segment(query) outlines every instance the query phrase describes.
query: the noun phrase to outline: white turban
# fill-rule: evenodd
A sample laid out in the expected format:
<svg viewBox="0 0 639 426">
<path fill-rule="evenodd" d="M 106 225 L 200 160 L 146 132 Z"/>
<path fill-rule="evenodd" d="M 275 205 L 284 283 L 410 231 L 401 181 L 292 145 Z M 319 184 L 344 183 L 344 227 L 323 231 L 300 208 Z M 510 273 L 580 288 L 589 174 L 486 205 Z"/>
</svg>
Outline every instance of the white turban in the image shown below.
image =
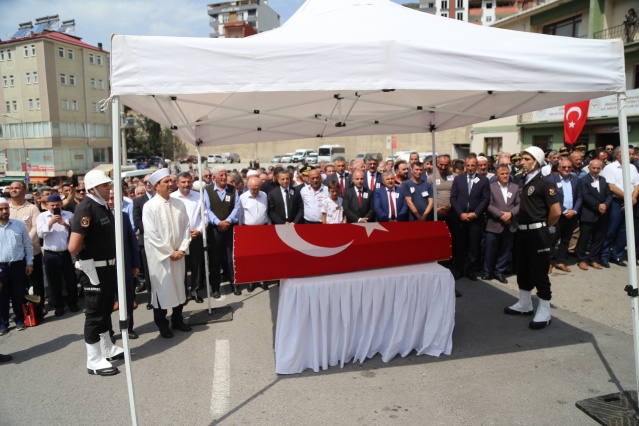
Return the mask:
<svg viewBox="0 0 639 426">
<path fill-rule="evenodd" d="M 169 169 L 165 168 L 161 168 L 163 169 L 159 169 L 152 174 L 149 179 L 149 182 L 153 185 L 157 184 L 159 182 L 164 178 L 170 175 Z"/>
<path fill-rule="evenodd" d="M 7 199 L 6 199 L 2 197 L 0 197 L 0 204 L 8 203 Z"/>
<path fill-rule="evenodd" d="M 260 174 L 255 170 L 249 170 L 247 173 L 247 178 L 253 176 L 257 176 Z"/>
<path fill-rule="evenodd" d="M 482 156 L 478 156 L 477 159 L 477 161 L 488 161 L 488 159 L 486 157 Z"/>
</svg>

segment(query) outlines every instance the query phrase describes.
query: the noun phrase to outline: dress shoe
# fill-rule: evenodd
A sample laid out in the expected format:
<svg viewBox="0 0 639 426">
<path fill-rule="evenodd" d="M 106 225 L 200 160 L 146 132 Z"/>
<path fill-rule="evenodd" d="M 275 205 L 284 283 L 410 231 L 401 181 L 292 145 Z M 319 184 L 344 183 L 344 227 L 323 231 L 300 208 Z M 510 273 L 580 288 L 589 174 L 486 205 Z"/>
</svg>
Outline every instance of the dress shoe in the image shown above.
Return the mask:
<svg viewBox="0 0 639 426">
<path fill-rule="evenodd" d="M 145 287 L 144 282 L 140 282 L 136 288 L 136 290 L 135 288 L 136 293 L 141 293 L 145 291 Z"/>
<path fill-rule="evenodd" d="M 13 359 L 11 355 L 8 355 L 0 354 L 0 363 L 11 361 Z"/>
<path fill-rule="evenodd" d="M 588 265 L 585 261 L 581 261 L 578 263 L 578 267 L 583 270 L 589 270 Z"/>
<path fill-rule="evenodd" d="M 21 331 L 26 330 L 26 325 L 23 323 L 17 323 L 15 328 L 17 331 Z"/>
<path fill-rule="evenodd" d="M 602 265 L 598 264 L 600 263 L 594 262 L 589 262 L 588 264 L 594 268 L 597 269 L 602 269 Z"/>
<path fill-rule="evenodd" d="M 159 330 L 160 334 L 160 336 L 167 339 L 169 338 L 173 338 L 173 334 L 170 329 L 166 328 L 163 328 Z"/>
<path fill-rule="evenodd" d="M 260 287 L 264 290 L 268 290 L 269 289 L 268 285 L 264 282 L 259 282 Z"/>
<path fill-rule="evenodd" d="M 182 331 L 187 332 L 192 331 L 192 328 L 188 325 L 182 321 L 178 322 L 176 322 L 172 324 L 172 328 L 174 329 L 178 329 Z"/>
<path fill-rule="evenodd" d="M 56 308 L 54 314 L 55 312 L 55 316 L 62 316 L 64 313 L 64 308 Z"/>
<path fill-rule="evenodd" d="M 192 292 L 191 295 L 191 299 L 195 301 L 197 303 L 203 303 L 203 298 L 196 292 Z"/>
<path fill-rule="evenodd" d="M 475 273 L 471 271 L 468 271 L 465 275 L 469 280 L 473 281 L 477 281 L 477 277 Z"/>
<path fill-rule="evenodd" d="M 598 263 L 603 267 L 606 268 L 610 268 L 610 265 L 608 261 L 606 260 L 602 260 Z"/>
<path fill-rule="evenodd" d="M 250 283 L 248 287 L 248 290 L 246 290 L 250 293 L 254 291 L 255 289 L 255 283 Z"/>
<path fill-rule="evenodd" d="M 139 337 L 139 335 L 133 330 L 128 330 L 128 335 L 130 339 L 138 339 Z"/>
<path fill-rule="evenodd" d="M 555 264 L 555 268 L 564 272 L 565 272 L 569 273 L 572 270 L 565 265 L 560 263 L 559 264 Z"/>
<path fill-rule="evenodd" d="M 212 297 L 215 299 L 219 299 L 221 297 L 219 291 L 215 291 L 214 293 L 213 291 Z"/>
<path fill-rule="evenodd" d="M 491 273 L 487 273 L 482 276 L 481 277 L 482 280 L 486 281 L 494 279 L 496 277 Z"/>
<path fill-rule="evenodd" d="M 234 295 L 239 296 L 243 293 L 242 292 L 237 286 L 234 286 L 235 290 L 234 288 Z"/>
<path fill-rule="evenodd" d="M 69 310 L 72 312 L 77 312 L 79 311 L 79 307 L 76 305 L 71 305 L 73 306 L 69 306 Z"/>
<path fill-rule="evenodd" d="M 610 260 L 610 262 L 619 265 L 617 266 L 625 267 L 627 266 L 625 262 L 621 259 L 616 259 L 614 258 Z"/>
<path fill-rule="evenodd" d="M 507 284 L 508 282 L 504 275 L 500 274 L 495 274 L 495 278 L 501 283 L 503 284 Z"/>
<path fill-rule="evenodd" d="M 153 308 L 152 304 L 150 303 L 149 302 L 146 306 L 147 311 L 148 310 L 152 310 Z"/>
</svg>

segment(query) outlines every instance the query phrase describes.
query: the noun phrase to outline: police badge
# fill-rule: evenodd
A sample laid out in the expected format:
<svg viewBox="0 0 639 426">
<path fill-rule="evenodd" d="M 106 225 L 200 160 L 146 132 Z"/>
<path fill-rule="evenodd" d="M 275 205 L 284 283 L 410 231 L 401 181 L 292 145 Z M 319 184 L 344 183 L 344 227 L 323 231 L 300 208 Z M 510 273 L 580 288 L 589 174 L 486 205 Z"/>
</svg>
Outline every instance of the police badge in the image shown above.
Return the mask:
<svg viewBox="0 0 639 426">
<path fill-rule="evenodd" d="M 556 192 L 554 188 L 550 188 L 549 190 L 549 194 L 552 196 L 555 196 L 556 194 Z"/>
<path fill-rule="evenodd" d="M 533 186 L 531 186 L 528 188 L 527 195 L 530 196 L 534 193 L 535 189 L 535 187 Z"/>
<path fill-rule="evenodd" d="M 83 216 L 81 219 L 80 225 L 84 228 L 88 228 L 90 226 L 90 222 L 91 220 L 90 216 Z"/>
</svg>

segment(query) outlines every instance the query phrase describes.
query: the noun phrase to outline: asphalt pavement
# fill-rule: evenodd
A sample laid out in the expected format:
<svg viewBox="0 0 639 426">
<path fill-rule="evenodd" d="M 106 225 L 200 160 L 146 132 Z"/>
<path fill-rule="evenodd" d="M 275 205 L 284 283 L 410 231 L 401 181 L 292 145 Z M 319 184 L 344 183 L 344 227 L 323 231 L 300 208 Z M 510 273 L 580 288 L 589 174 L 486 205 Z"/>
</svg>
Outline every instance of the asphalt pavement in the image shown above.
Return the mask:
<svg viewBox="0 0 639 426">
<path fill-rule="evenodd" d="M 452 355 L 398 357 L 384 364 L 378 355 L 360 364 L 349 364 L 316 373 L 309 370 L 297 375 L 279 376 L 274 373 L 274 337 L 279 287 L 247 293 L 235 297 L 226 287 L 227 294 L 212 306 L 230 305 L 234 311 L 233 321 L 194 327 L 191 333 L 176 331 L 173 339 L 161 339 L 152 321 L 152 312 L 145 309 L 148 294 L 137 295 L 139 306 L 134 315 L 139 339 L 131 341 L 132 365 L 137 415 L 139 425 L 248 425 L 389 425 L 587 425 L 596 423 L 574 406 L 578 400 L 636 388 L 630 302 L 623 290 L 628 281 L 628 269 L 614 265 L 608 270 L 583 272 L 574 265 L 572 273 L 554 272 L 551 276 L 553 295 L 553 323 L 541 332 L 528 329 L 529 317 L 513 318 L 502 313 L 504 307 L 514 303 L 518 294 L 514 276 L 507 283 L 459 280 L 456 287 L 464 295 L 456 300 L 456 322 Z M 3 392 L 0 401 L 0 425 L 129 425 L 131 421 L 123 361 L 114 362 L 123 371 L 115 377 L 88 376 L 86 369 L 86 354 L 83 336 L 83 311 L 58 317 L 49 314 L 42 325 L 22 331 L 13 330 L 0 338 L 0 353 L 12 354 L 15 360 L 0 365 Z M 185 313 L 207 307 L 192 301 L 185 308 Z M 117 325 L 117 312 L 112 319 Z"/>
</svg>

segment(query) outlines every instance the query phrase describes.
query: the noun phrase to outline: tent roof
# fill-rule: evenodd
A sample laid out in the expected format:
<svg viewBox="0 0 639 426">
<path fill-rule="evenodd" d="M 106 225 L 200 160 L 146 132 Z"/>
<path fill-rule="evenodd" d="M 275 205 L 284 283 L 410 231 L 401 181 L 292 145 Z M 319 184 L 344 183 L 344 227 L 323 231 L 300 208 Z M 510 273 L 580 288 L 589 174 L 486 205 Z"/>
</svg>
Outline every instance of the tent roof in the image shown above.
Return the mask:
<svg viewBox="0 0 639 426">
<path fill-rule="evenodd" d="M 207 145 L 368 134 L 391 134 L 425 132 L 433 125 L 437 131 L 625 91 L 623 44 L 620 40 L 596 40 L 567 38 L 484 27 L 416 11 L 385 0 L 307 0 L 295 15 L 280 28 L 242 39 L 215 39 L 127 36 L 115 35 L 112 39 L 111 74 L 112 96 L 119 96 L 123 103 L 166 126 L 172 127 L 189 142 L 200 139 Z"/>
</svg>

